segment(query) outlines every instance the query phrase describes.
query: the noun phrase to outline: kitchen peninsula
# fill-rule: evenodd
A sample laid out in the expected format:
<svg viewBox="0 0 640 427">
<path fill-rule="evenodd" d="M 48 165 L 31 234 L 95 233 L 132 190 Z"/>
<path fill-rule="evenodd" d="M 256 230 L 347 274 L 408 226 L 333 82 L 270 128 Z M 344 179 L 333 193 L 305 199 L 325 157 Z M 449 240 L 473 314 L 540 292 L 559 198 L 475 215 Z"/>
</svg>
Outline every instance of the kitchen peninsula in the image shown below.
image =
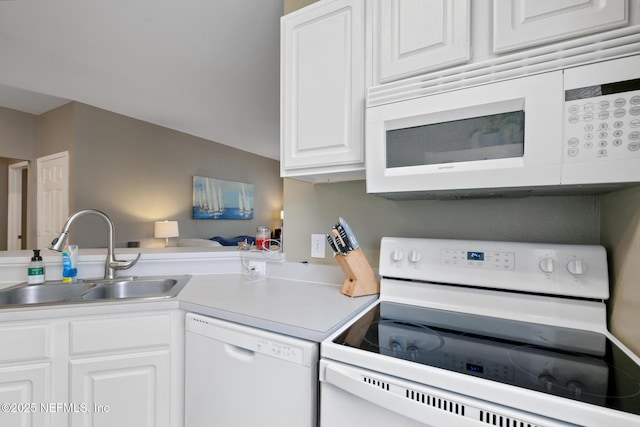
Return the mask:
<svg viewBox="0 0 640 427">
<path fill-rule="evenodd" d="M 376 296 L 350 298 L 341 294 L 342 273 L 337 267 L 317 266 L 264 259 L 278 254 L 242 251 L 226 248 L 133 248 L 116 250 L 118 257 L 129 261 L 142 251 L 140 262 L 120 276 L 173 276 L 191 274 L 190 280 L 176 298 L 139 299 L 14 307 L 6 306 L 0 310 L 0 339 L 10 344 L 0 357 L 0 383 L 31 382 L 27 400 L 39 403 L 58 402 L 110 406 L 110 413 L 85 412 L 33 413 L 34 420 L 50 419 L 53 426 L 81 423 L 85 417 L 102 417 L 110 422 L 131 425 L 131 419 L 144 426 L 154 417 L 158 426 L 181 426 L 184 418 L 185 312 L 192 312 L 311 342 L 317 344 L 375 300 Z M 5 288 L 25 280 L 28 251 L 6 253 L 0 257 L 1 287 Z M 102 277 L 105 249 L 81 249 L 79 259 L 79 279 Z M 57 280 L 62 276 L 59 256 L 44 252 L 48 280 Z M 246 270 L 249 257 L 252 262 L 266 262 L 266 276 L 256 275 Z M 16 423 L 27 415 L 18 413 L 1 413 L 0 420 Z M 0 392 L 0 400 L 8 401 L 16 390 L 10 387 L 6 395 Z"/>
</svg>

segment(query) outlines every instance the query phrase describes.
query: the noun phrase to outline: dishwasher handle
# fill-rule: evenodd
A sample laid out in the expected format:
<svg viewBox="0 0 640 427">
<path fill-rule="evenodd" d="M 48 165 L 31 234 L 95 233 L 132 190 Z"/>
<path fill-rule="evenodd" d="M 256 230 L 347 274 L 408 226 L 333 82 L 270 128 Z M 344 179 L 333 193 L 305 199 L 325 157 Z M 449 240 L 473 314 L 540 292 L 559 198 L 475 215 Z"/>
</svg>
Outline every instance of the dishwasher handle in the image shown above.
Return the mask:
<svg viewBox="0 0 640 427">
<path fill-rule="evenodd" d="M 254 361 L 256 352 L 252 350 L 246 348 L 231 344 L 227 343 L 223 343 L 225 353 L 234 359 L 246 362 L 250 362 Z"/>
</svg>

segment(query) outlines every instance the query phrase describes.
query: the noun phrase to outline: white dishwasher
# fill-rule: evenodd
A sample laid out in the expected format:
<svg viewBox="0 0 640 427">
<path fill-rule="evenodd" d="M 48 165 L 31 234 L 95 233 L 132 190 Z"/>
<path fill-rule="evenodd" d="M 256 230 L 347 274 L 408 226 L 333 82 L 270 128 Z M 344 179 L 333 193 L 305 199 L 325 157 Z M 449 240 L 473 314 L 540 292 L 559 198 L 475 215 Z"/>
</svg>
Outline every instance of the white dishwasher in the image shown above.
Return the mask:
<svg viewBox="0 0 640 427">
<path fill-rule="evenodd" d="M 186 316 L 185 392 L 185 427 L 200 427 L 271 426 L 275 425 L 296 427 L 317 426 L 319 344 L 188 312 Z"/>
</svg>

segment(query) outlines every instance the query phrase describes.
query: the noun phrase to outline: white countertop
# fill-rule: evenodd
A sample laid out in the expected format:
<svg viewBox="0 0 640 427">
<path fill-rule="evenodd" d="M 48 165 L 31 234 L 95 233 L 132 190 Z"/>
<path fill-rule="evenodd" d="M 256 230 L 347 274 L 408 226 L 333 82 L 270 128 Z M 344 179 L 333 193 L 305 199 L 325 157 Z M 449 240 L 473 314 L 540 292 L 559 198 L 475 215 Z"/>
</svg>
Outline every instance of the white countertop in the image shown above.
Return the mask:
<svg viewBox="0 0 640 427">
<path fill-rule="evenodd" d="M 377 299 L 377 295 L 351 298 L 340 293 L 341 285 L 301 281 L 267 277 L 258 280 L 250 279 L 241 274 L 212 275 L 194 276 L 178 296 L 181 309 L 300 338 L 318 342 L 327 337 L 354 316 Z"/>
<path fill-rule="evenodd" d="M 177 308 L 312 341 L 320 342 L 377 299 L 377 295 L 350 298 L 340 293 L 344 277 L 338 267 L 289 263 L 267 259 L 267 277 L 249 277 L 242 273 L 245 257 L 261 260 L 260 255 L 226 250 L 173 250 L 171 251 L 143 251 L 143 256 L 138 264 L 120 275 L 152 276 L 192 274 L 191 279 L 177 297 L 169 299 L 131 300 L 49 305 L 10 307 L 0 309 L 0 321 L 21 320 L 115 312 L 127 312 Z M 0 287 L 7 287 L 22 280 L 28 259 L 22 254 L 17 257 L 0 257 Z M 96 277 L 102 272 L 105 251 L 81 250 L 79 270 L 88 276 Z M 60 264 L 57 257 L 48 261 L 47 274 L 53 272 L 52 279 L 58 279 Z M 124 260 L 136 256 L 134 250 L 118 250 Z"/>
</svg>

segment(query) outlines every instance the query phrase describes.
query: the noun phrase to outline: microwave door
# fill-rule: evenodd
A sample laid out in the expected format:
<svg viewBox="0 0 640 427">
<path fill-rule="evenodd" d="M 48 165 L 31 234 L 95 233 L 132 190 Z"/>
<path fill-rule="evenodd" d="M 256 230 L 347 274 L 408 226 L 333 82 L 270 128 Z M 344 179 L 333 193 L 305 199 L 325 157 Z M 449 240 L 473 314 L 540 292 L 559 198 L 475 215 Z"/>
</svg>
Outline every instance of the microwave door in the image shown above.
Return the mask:
<svg viewBox="0 0 640 427">
<path fill-rule="evenodd" d="M 434 123 L 408 128 L 404 128 L 386 131 L 386 167 L 391 168 L 489 160 L 507 158 L 521 158 L 524 154 L 524 111 L 522 110 L 451 121 L 442 123 Z"/>
<path fill-rule="evenodd" d="M 367 190 L 372 193 L 425 192 L 456 190 L 483 190 L 543 186 L 560 184 L 562 149 L 562 82 L 562 71 L 548 73 L 473 87 L 372 107 L 367 110 Z"/>
</svg>

